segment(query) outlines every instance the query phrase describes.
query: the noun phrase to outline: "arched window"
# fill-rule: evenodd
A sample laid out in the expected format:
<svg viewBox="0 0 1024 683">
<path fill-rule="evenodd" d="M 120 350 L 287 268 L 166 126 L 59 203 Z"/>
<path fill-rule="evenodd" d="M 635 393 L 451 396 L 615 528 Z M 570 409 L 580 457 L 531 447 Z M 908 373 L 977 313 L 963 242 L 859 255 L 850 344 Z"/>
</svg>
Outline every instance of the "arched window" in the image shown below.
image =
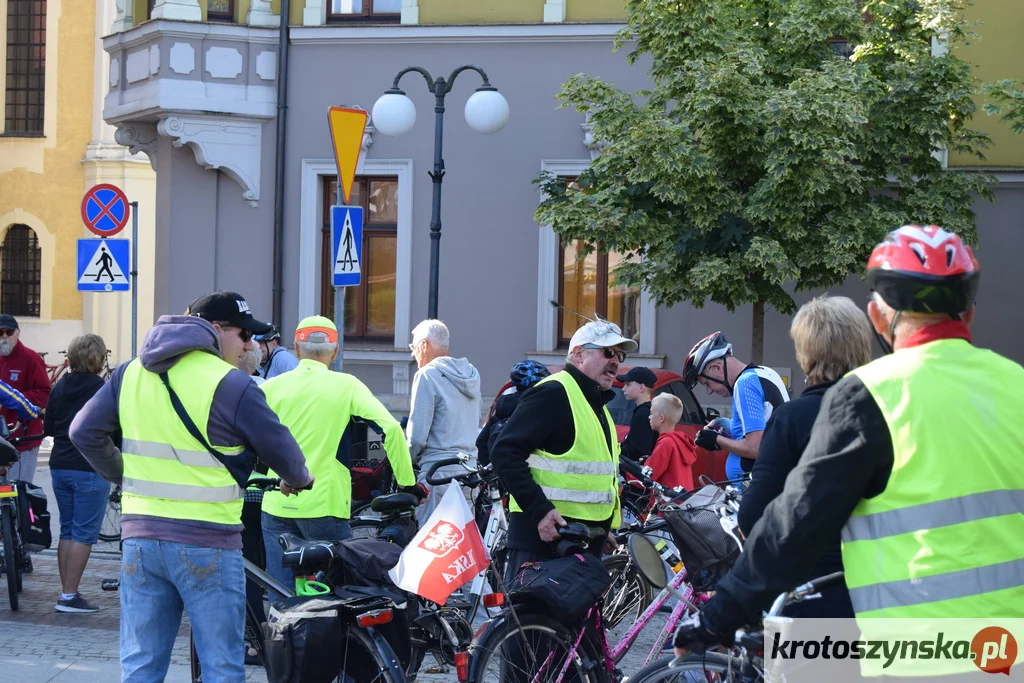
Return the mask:
<svg viewBox="0 0 1024 683">
<path fill-rule="evenodd" d="M 0 247 L 0 312 L 17 316 L 40 317 L 41 263 L 41 251 L 36 234 L 29 226 L 15 223 L 7 232 Z"/>
</svg>

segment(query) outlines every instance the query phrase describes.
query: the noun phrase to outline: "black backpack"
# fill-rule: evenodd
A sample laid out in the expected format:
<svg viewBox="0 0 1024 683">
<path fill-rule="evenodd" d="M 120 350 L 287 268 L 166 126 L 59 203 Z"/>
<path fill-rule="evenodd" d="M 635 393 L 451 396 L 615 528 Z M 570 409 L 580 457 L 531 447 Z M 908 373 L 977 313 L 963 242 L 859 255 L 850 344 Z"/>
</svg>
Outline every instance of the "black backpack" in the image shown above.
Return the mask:
<svg viewBox="0 0 1024 683">
<path fill-rule="evenodd" d="M 21 538 L 27 552 L 37 552 L 50 548 L 52 543 L 52 536 L 50 528 L 50 514 L 47 510 L 47 500 L 46 495 L 42 488 L 27 482 L 17 481 Z"/>
</svg>

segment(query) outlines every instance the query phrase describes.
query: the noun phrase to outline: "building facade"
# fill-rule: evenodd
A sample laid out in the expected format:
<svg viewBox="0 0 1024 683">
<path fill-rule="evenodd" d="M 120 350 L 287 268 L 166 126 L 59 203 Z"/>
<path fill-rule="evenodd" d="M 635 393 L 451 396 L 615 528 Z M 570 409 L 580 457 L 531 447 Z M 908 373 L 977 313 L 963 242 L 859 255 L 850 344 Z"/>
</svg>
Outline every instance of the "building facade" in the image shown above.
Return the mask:
<svg viewBox="0 0 1024 683">
<path fill-rule="evenodd" d="M 480 66 L 511 105 L 511 118 L 502 131 L 488 136 L 473 133 L 462 116 L 463 105 L 481 81 L 474 72 L 462 73 L 446 100 L 439 315 L 451 327 L 453 355 L 466 355 L 481 370 L 485 396 L 499 389 L 511 364 L 526 357 L 559 363 L 578 319 L 549 302 L 610 317 L 639 339 L 640 353 L 630 362 L 677 370 L 693 342 L 716 328 L 726 332 L 741 359 L 750 357 L 750 309 L 730 313 L 716 305 L 657 307 L 644 292 L 614 283 L 615 254 L 576 261 L 577 244 L 562 244 L 552 231 L 532 219 L 541 197 L 533 181 L 544 171 L 574 177 L 599 153 L 580 114 L 557 108 L 556 94 L 567 77 L 586 71 L 634 91 L 647 85 L 646 64 L 629 65 L 611 46 L 625 14 L 619 0 L 478 0 L 293 0 L 291 4 L 284 158 L 282 324 L 286 337 L 302 317 L 313 314 L 334 316 L 328 210 L 334 201 L 336 171 L 327 121 L 328 106 L 341 105 L 370 109 L 403 67 L 421 66 L 436 78 L 465 63 Z M 274 298 L 274 231 L 279 3 L 262 0 L 119 0 L 114 29 L 102 44 L 111 59 L 103 117 L 117 128 L 117 141 L 152 158 L 156 173 L 154 315 L 182 311 L 195 296 L 222 287 L 243 292 L 257 316 L 271 316 Z M 410 329 L 427 314 L 434 127 L 431 95 L 420 75 L 410 72 L 400 82 L 420 113 L 412 132 L 392 139 L 367 128 L 351 203 L 364 206 L 363 286 L 345 290 L 345 364 L 397 411 L 406 410 L 413 365 L 409 355 Z M 982 116 L 997 142 L 987 164 L 998 167 L 997 203 L 977 205 L 984 277 L 975 331 L 979 343 L 1023 361 L 1022 315 L 1009 292 L 1013 270 L 1006 260 L 1024 246 L 1024 143 Z M 1024 61 L 1024 49 L 1002 25 L 989 36 L 981 26 L 985 79 L 1014 76 Z M 767 313 L 764 360 L 802 387 L 788 333 L 789 317 Z M 855 278 L 835 291 L 865 300 L 866 288 Z M 1020 23 L 1007 2 L 1002 21 Z"/>
<path fill-rule="evenodd" d="M 116 361 L 130 358 L 130 296 L 117 293 L 82 294 L 76 290 L 77 239 L 88 236 L 79 213 L 85 189 L 106 181 L 119 186 L 140 204 L 140 232 L 151 239 L 156 177 L 145 158 L 133 157 L 113 139 L 114 128 L 103 121 L 102 104 L 107 88 L 107 57 L 99 38 L 108 31 L 116 15 L 114 0 L 95 3 L 64 0 L 0 0 L 0 71 L 6 75 L 2 92 L 4 116 L 0 125 L 0 311 L 17 316 L 24 341 L 31 348 L 48 354 L 47 362 L 56 364 L 71 338 L 86 331 L 102 334 Z M 141 282 L 140 315 L 142 332 L 152 324 L 152 287 Z M 152 272 L 153 248 L 141 248 L 139 272 Z"/>
</svg>

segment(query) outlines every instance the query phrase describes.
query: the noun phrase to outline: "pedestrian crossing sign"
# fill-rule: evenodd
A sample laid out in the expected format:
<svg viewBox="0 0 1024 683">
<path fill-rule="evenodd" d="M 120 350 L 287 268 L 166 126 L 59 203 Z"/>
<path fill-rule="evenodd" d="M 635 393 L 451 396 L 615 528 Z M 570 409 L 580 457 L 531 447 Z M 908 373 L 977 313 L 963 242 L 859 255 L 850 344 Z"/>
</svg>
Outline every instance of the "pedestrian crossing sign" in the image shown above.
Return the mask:
<svg viewBox="0 0 1024 683">
<path fill-rule="evenodd" d="M 130 290 L 129 269 L 130 239 L 79 239 L 77 253 L 77 290 L 82 291 L 105 292 L 126 291 Z"/>
<path fill-rule="evenodd" d="M 336 287 L 359 286 L 361 279 L 361 270 L 363 211 L 362 207 L 346 206 L 332 206 L 331 215 L 331 230 L 333 265 L 332 284 Z"/>
</svg>

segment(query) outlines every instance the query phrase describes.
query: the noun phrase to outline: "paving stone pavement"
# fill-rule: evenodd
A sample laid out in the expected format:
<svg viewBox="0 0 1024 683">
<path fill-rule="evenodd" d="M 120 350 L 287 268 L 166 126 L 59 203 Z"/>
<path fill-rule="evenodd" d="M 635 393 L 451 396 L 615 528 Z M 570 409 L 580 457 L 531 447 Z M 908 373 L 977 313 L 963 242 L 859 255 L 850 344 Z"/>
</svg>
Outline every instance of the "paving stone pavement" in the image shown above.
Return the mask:
<svg viewBox="0 0 1024 683">
<path fill-rule="evenodd" d="M 95 614 L 68 614 L 56 612 L 54 607 L 61 589 L 55 548 L 33 555 L 34 573 L 24 575 L 19 611 L 12 612 L 7 601 L 6 580 L 0 580 L 0 680 L 21 683 L 112 683 L 120 680 L 119 654 L 119 593 L 101 591 L 100 582 L 105 578 L 115 578 L 119 575 L 120 561 L 117 544 L 97 544 L 87 568 L 79 591 L 102 610 Z M 185 616 L 176 641 L 166 682 L 186 683 L 190 681 L 188 662 L 188 624 Z M 639 669 L 664 620 L 659 616 L 640 636 L 622 664 L 621 670 L 632 673 Z M 59 536 L 59 519 L 50 487 L 50 474 L 44 460 L 37 470 L 35 482 L 46 489 L 51 504 L 54 544 Z M 444 673 L 425 673 L 434 662 L 428 657 L 417 680 L 427 683 L 456 681 L 454 670 Z M 266 683 L 266 673 L 258 667 L 247 667 L 247 681 Z"/>
</svg>

